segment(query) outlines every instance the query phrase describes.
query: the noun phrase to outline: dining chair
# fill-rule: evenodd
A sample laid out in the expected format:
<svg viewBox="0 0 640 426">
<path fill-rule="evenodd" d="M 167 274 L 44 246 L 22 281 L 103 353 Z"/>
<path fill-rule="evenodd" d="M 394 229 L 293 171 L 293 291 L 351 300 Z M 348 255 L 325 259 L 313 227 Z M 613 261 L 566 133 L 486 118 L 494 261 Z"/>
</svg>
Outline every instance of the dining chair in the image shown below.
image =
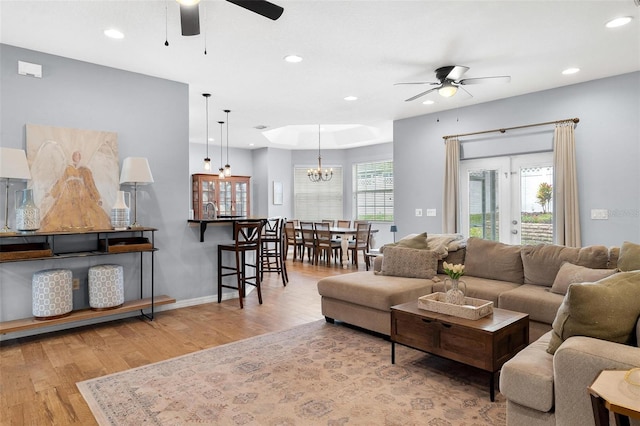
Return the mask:
<svg viewBox="0 0 640 426">
<path fill-rule="evenodd" d="M 349 220 L 338 220 L 337 223 L 337 227 L 340 228 L 350 228 L 351 226 L 351 221 Z"/>
<path fill-rule="evenodd" d="M 260 278 L 263 279 L 265 272 L 269 273 L 274 272 L 280 275 L 284 286 L 286 286 L 288 279 L 286 268 L 286 264 L 284 260 L 284 248 L 285 244 L 284 233 L 284 227 L 285 219 L 278 217 L 273 217 L 266 220 L 262 229 L 261 244 L 261 263 Z"/>
<path fill-rule="evenodd" d="M 243 300 L 246 295 L 246 285 L 252 285 L 256 287 L 259 303 L 262 304 L 262 300 L 260 270 L 261 262 L 260 258 L 261 250 L 261 234 L 262 222 L 258 221 L 246 222 L 238 221 L 234 223 L 234 241 L 229 244 L 219 244 L 217 253 L 218 269 L 218 303 L 221 303 L 222 292 L 222 288 L 227 288 L 238 290 L 239 296 L 240 308 L 243 309 Z M 230 252 L 234 253 L 235 265 L 223 265 L 223 252 Z M 223 277 L 235 275 L 237 284 L 235 287 L 228 284 L 223 284 Z M 247 276 L 246 268 L 249 267 L 255 269 L 255 275 Z M 254 254 L 254 263 L 248 263 L 247 254 Z"/>
<path fill-rule="evenodd" d="M 289 245 L 293 247 L 293 259 L 294 263 L 299 254 L 301 261 L 302 261 L 304 252 L 303 246 L 303 242 L 302 237 L 300 233 L 297 229 L 294 221 L 286 221 L 285 226 L 285 240 L 284 261 L 288 256 Z"/>
<path fill-rule="evenodd" d="M 316 243 L 316 251 L 314 264 L 318 265 L 320 256 L 324 255 L 328 264 L 334 255 L 338 263 L 342 255 L 341 250 L 341 244 L 339 240 L 333 240 L 332 237 L 329 224 L 325 222 L 314 223 Z"/>
<path fill-rule="evenodd" d="M 356 232 L 355 239 L 349 242 L 349 250 L 352 256 L 352 263 L 358 267 L 358 251 L 362 251 L 366 266 L 368 271 L 369 265 L 369 258 L 365 255 L 369 250 L 369 238 L 371 227 L 371 223 L 358 223 L 356 227 Z"/>
<path fill-rule="evenodd" d="M 316 245 L 315 240 L 315 233 L 314 226 L 313 222 L 300 221 L 300 229 L 302 238 L 303 246 L 303 250 L 301 258 L 302 262 L 304 259 L 304 253 L 306 250 L 308 259 L 312 263 L 314 262 L 315 258 Z"/>
</svg>

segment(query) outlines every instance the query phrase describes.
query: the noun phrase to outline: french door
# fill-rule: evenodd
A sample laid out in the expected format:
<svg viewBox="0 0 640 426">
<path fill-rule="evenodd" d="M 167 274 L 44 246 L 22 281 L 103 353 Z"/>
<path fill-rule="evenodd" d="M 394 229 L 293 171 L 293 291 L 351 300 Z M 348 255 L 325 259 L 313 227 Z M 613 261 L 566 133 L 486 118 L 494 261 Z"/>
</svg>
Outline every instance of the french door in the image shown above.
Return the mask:
<svg viewBox="0 0 640 426">
<path fill-rule="evenodd" d="M 553 242 L 553 201 L 552 197 L 553 187 L 553 153 L 546 153 L 468 160 L 463 160 L 460 164 L 460 179 L 461 231 L 464 235 L 497 241 L 509 244 L 533 244 Z"/>
</svg>

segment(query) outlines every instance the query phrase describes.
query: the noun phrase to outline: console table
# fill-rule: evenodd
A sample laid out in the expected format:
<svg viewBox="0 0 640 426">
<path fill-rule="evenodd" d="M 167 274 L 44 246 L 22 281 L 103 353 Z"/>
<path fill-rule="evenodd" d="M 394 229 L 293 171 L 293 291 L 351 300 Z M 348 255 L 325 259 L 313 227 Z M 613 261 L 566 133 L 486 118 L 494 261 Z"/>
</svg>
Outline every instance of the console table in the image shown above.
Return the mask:
<svg viewBox="0 0 640 426">
<path fill-rule="evenodd" d="M 157 249 L 154 240 L 156 228 L 136 228 L 125 230 L 99 230 L 60 232 L 8 233 L 0 233 L 0 263 L 31 261 L 54 260 L 62 262 L 66 259 L 93 256 L 101 256 L 126 253 L 140 253 L 140 299 L 126 301 L 121 307 L 105 310 L 79 309 L 64 317 L 47 320 L 37 320 L 32 317 L 0 322 L 0 334 L 32 329 L 113 315 L 125 312 L 140 310 L 141 315 L 153 321 L 155 306 L 175 303 L 175 299 L 165 295 L 155 296 L 154 291 L 154 253 Z M 150 294 L 146 298 L 143 291 L 144 277 L 143 257 L 145 253 L 150 255 Z M 150 313 L 145 313 L 143 309 L 150 309 Z"/>
</svg>

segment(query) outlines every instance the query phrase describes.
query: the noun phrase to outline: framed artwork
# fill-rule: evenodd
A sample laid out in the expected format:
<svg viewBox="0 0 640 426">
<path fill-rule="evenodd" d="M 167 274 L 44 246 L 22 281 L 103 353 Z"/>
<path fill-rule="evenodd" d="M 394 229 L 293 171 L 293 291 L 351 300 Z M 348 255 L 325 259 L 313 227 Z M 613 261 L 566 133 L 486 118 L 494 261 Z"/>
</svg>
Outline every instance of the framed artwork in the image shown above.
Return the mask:
<svg viewBox="0 0 640 426">
<path fill-rule="evenodd" d="M 283 203 L 283 186 L 282 182 L 274 181 L 273 184 L 273 204 L 276 205 L 282 205 Z"/>
<path fill-rule="evenodd" d="M 27 158 L 32 176 L 29 187 L 33 189 L 35 203 L 39 207 L 41 220 L 40 231 L 81 231 L 111 228 L 110 215 L 111 208 L 115 202 L 119 184 L 119 165 L 117 133 L 111 132 L 26 124 Z"/>
</svg>

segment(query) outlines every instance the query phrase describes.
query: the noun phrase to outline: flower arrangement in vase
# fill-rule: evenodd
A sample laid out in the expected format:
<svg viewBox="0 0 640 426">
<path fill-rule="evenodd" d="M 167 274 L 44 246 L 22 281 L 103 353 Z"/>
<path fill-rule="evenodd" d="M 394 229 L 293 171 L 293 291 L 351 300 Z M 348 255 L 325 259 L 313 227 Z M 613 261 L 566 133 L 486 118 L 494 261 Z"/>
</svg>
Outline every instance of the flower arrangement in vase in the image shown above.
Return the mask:
<svg viewBox="0 0 640 426">
<path fill-rule="evenodd" d="M 459 278 L 464 274 L 464 264 L 458 264 L 454 265 L 443 261 L 443 268 L 445 272 L 450 278 L 445 279 L 445 302 L 458 305 L 463 305 L 467 288 L 466 287 L 466 283 Z M 447 291 L 447 283 L 449 280 L 451 288 Z M 459 289 L 459 284 L 463 284 L 464 290 Z"/>
</svg>

